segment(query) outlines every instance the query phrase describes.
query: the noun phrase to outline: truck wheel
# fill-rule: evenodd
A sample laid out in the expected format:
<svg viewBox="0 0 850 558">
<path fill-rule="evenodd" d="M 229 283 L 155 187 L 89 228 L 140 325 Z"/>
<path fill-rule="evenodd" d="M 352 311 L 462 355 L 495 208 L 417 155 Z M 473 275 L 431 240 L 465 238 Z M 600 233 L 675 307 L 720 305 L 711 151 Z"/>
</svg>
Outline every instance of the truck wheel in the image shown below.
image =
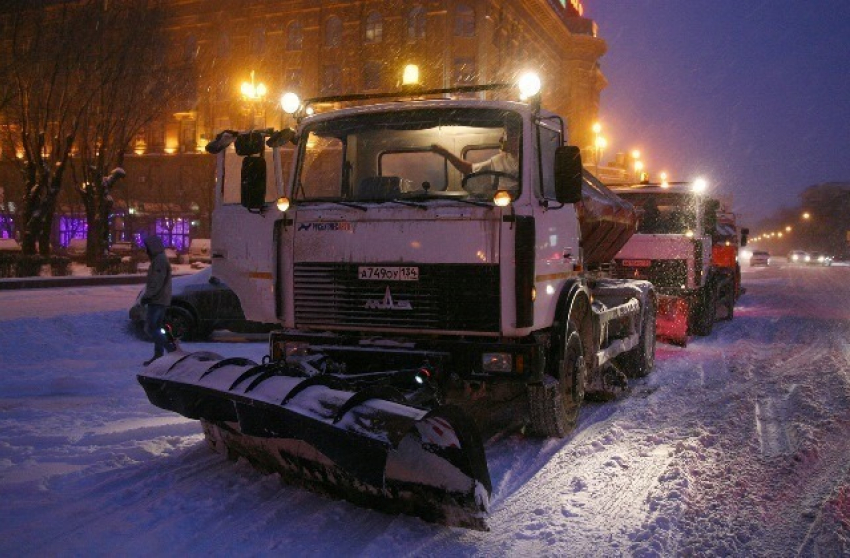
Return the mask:
<svg viewBox="0 0 850 558">
<path fill-rule="evenodd" d="M 712 283 L 708 283 L 703 289 L 695 307 L 695 313 L 693 325 L 693 331 L 695 335 L 702 336 L 706 336 L 711 334 L 713 327 L 716 310 L 717 299 L 717 295 L 715 287 Z"/>
<path fill-rule="evenodd" d="M 646 300 L 646 307 L 642 317 L 641 332 L 638 345 L 629 351 L 620 355 L 615 360 L 627 377 L 638 378 L 647 376 L 654 366 L 654 362 L 656 343 L 656 308 L 654 299 L 649 297 Z"/>
<path fill-rule="evenodd" d="M 580 408 L 583 401 L 587 373 L 581 340 L 578 332 L 570 327 L 559 362 L 559 379 L 547 374 L 542 383 L 528 386 L 528 393 L 531 428 L 535 435 L 550 437 L 564 437 L 575 428 Z"/>
</svg>

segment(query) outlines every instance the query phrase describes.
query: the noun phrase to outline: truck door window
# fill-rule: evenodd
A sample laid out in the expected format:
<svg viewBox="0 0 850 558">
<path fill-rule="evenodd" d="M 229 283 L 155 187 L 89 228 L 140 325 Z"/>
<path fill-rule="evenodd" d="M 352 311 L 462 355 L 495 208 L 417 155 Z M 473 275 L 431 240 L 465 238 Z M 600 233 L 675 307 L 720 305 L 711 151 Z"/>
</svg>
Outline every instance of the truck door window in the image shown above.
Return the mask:
<svg viewBox="0 0 850 558">
<path fill-rule="evenodd" d="M 559 132 L 542 125 L 538 125 L 540 156 L 540 173 L 537 175 L 542 178 L 542 194 L 545 199 L 550 199 L 554 200 L 556 197 L 555 191 L 554 170 L 555 153 L 557 148 L 562 145 L 562 139 Z M 535 190 L 539 193 L 541 189 L 539 185 Z"/>
<path fill-rule="evenodd" d="M 225 154 L 225 164 L 222 194 L 222 203 L 227 204 L 241 204 L 241 171 L 243 158 L 236 154 L 234 148 L 230 145 Z M 264 156 L 266 167 L 266 186 L 264 198 L 266 202 L 271 202 L 277 199 L 278 194 L 275 182 L 273 155 L 271 149 L 264 149 Z M 281 168 L 281 175 L 286 181 L 289 174 L 294 153 L 294 148 L 286 146 L 280 150 Z"/>
<path fill-rule="evenodd" d="M 306 197 L 322 199 L 323 198 L 342 198 L 343 158 L 344 151 L 342 141 L 335 137 L 323 137 L 310 132 L 304 152 L 300 178 L 296 186 L 295 195 L 296 199 Z"/>
</svg>

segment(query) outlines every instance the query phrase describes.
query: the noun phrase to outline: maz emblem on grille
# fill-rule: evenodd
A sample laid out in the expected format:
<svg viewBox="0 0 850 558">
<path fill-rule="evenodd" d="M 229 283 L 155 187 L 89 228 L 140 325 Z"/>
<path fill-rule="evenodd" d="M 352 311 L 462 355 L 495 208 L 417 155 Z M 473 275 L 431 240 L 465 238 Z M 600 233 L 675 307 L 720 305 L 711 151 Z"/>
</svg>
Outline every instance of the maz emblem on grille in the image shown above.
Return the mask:
<svg viewBox="0 0 850 558">
<path fill-rule="evenodd" d="M 369 300 L 365 303 L 364 307 L 368 309 L 397 310 L 411 310 L 413 309 L 409 301 L 401 301 L 394 302 L 389 286 L 387 287 L 384 296 L 383 300 Z"/>
</svg>

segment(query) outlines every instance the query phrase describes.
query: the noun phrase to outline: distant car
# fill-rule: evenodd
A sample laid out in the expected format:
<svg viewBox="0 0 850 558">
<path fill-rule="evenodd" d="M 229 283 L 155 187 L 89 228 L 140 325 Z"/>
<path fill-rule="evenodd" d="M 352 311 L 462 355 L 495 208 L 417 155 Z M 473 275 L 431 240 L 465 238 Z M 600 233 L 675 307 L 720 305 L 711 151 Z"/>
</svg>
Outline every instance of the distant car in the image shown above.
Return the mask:
<svg viewBox="0 0 850 558">
<path fill-rule="evenodd" d="M 767 251 L 755 250 L 749 260 L 750 266 L 756 267 L 757 266 L 765 266 L 765 267 L 770 265 L 770 255 Z"/>
<path fill-rule="evenodd" d="M 798 250 L 790 251 L 787 258 L 789 263 L 798 265 L 802 265 L 807 263 L 811 259 L 808 253 L 805 252 L 805 251 Z"/>
<path fill-rule="evenodd" d="M 176 338 L 186 340 L 202 340 L 208 338 L 215 329 L 226 329 L 237 332 L 258 333 L 271 331 L 276 326 L 246 320 L 239 299 L 233 291 L 217 278 L 212 276 L 212 268 L 209 267 L 192 275 L 173 278 L 172 287 L 172 303 L 166 311 L 166 322 L 171 328 L 172 333 Z M 143 288 L 139 293 L 134 304 L 129 311 L 129 318 L 139 329 L 143 330 L 146 316 L 146 309 L 141 303 Z"/>
<path fill-rule="evenodd" d="M 820 252 L 813 252 L 809 254 L 810 258 L 806 263 L 809 265 L 830 266 L 832 263 L 832 257 Z"/>
</svg>

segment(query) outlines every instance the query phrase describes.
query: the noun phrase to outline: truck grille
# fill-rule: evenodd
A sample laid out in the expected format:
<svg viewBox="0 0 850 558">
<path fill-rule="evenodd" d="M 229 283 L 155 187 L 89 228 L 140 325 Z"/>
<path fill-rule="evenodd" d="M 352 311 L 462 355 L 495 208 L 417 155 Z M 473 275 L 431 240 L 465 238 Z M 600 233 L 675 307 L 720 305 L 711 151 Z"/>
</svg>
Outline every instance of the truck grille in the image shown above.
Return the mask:
<svg viewBox="0 0 850 558">
<path fill-rule="evenodd" d="M 681 289 L 683 285 L 687 285 L 687 261 L 683 260 L 653 260 L 649 267 L 640 267 L 624 266 L 621 261 L 617 261 L 614 273 L 614 277 L 625 279 L 638 279 L 647 280 L 653 283 L 656 288 L 664 288 Z"/>
<path fill-rule="evenodd" d="M 308 326 L 415 329 L 481 332 L 498 332 L 500 323 L 500 306 L 499 269 L 497 265 L 461 264 L 419 265 L 419 281 L 371 281 L 358 279 L 359 264 L 301 263 L 294 266 L 294 301 L 296 326 Z M 388 289 L 393 303 L 404 308 L 389 309 L 385 303 Z"/>
</svg>

